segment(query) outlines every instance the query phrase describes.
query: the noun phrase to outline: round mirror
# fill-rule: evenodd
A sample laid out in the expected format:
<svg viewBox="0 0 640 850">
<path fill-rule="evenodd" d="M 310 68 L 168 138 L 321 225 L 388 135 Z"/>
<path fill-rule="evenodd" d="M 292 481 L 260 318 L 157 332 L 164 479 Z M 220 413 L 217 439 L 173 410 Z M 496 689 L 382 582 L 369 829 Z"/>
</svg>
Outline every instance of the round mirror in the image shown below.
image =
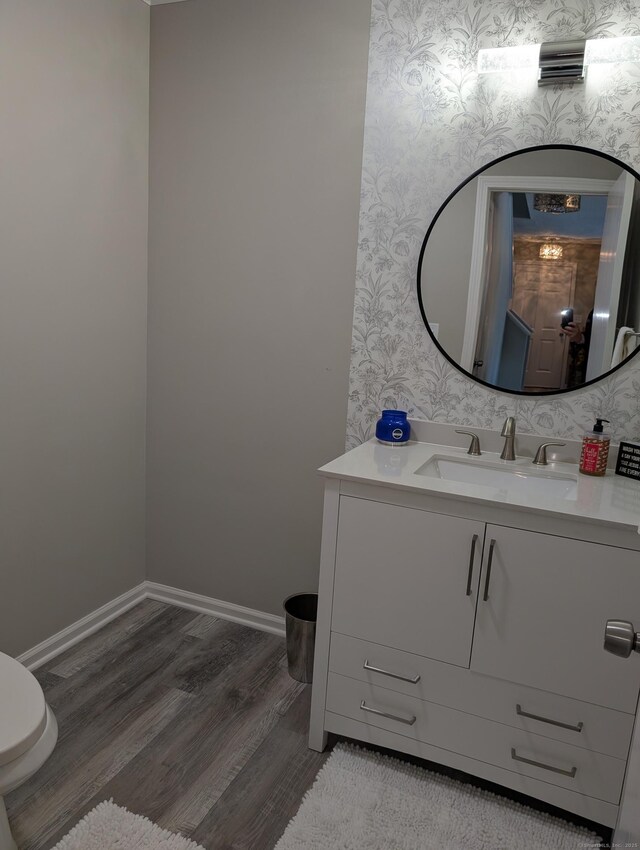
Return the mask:
<svg viewBox="0 0 640 850">
<path fill-rule="evenodd" d="M 500 158 L 467 179 L 445 202 L 432 222 L 423 244 L 418 269 L 418 297 L 423 318 L 430 334 L 444 355 L 469 376 L 494 388 L 513 393 L 544 394 L 564 392 L 599 379 L 636 354 L 640 336 L 640 182 L 637 174 L 614 158 L 581 147 L 547 146 L 525 150 Z"/>
</svg>

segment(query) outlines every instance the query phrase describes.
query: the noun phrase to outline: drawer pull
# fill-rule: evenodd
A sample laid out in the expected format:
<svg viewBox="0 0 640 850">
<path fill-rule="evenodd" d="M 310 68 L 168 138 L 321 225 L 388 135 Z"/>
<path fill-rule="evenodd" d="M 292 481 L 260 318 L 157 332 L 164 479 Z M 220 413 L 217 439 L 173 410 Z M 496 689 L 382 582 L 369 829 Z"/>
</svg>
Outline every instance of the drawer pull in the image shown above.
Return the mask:
<svg viewBox="0 0 640 850">
<path fill-rule="evenodd" d="M 496 540 L 492 538 L 490 545 L 487 566 L 486 577 L 483 598 L 484 602 L 488 601 L 489 597 L 489 588 L 491 575 L 493 556 Z"/>
<path fill-rule="evenodd" d="M 472 585 L 472 579 L 475 556 L 475 552 L 476 546 L 478 539 L 478 534 L 474 534 L 472 540 L 467 580 L 466 595 L 469 596 L 471 595 Z"/>
<path fill-rule="evenodd" d="M 368 659 L 365 659 L 363 667 L 366 670 L 374 672 L 396 679 L 414 684 L 417 684 L 420 680 L 421 676 L 419 674 L 413 677 L 405 676 L 382 669 L 369 664 Z"/>
<path fill-rule="evenodd" d="M 407 725 L 413 725 L 416 721 L 416 716 L 414 715 L 410 717 L 405 717 L 384 712 L 366 705 L 365 700 L 362 700 L 360 707 L 363 711 L 369 712 L 379 716 L 401 722 Z"/>
<path fill-rule="evenodd" d="M 583 722 L 578 722 L 578 724 L 574 725 L 569 724 L 537 715 L 529 713 L 522 709 L 520 704 L 516 704 L 516 711 L 517 715 L 556 726 L 580 733 L 582 731 L 584 724 Z"/>
<path fill-rule="evenodd" d="M 574 778 L 577 772 L 577 767 L 575 766 L 568 770 L 549 765 L 517 755 L 515 748 L 511 747 L 511 758 L 514 760 L 557 773 L 566 776 L 570 778 Z"/>
</svg>

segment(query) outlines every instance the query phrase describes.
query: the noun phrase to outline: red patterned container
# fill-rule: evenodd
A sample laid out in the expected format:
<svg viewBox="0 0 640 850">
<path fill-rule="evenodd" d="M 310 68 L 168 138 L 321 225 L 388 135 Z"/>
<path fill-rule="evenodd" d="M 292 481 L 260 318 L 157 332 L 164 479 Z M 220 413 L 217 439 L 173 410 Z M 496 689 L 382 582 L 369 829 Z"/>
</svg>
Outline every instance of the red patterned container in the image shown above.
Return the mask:
<svg viewBox="0 0 640 850">
<path fill-rule="evenodd" d="M 597 419 L 596 424 L 591 432 L 589 432 L 583 437 L 581 454 L 579 467 L 579 471 L 584 474 L 596 476 L 604 476 L 606 472 L 610 443 L 610 439 L 609 435 L 604 433 L 603 423 L 609 420 Z"/>
</svg>

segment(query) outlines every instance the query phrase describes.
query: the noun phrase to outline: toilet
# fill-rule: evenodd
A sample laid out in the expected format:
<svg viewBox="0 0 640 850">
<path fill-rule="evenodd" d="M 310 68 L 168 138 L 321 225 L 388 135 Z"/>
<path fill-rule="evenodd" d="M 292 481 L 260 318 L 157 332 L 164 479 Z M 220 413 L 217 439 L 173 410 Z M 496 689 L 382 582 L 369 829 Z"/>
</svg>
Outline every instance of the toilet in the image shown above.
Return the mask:
<svg viewBox="0 0 640 850">
<path fill-rule="evenodd" d="M 53 750 L 57 740 L 58 731 L 56 719 L 46 702 L 41 687 L 33 675 L 20 662 L 0 652 L 0 850 L 17 850 L 17 846 L 12 836 L 4 802 L 4 796 L 30 778 L 45 762 Z"/>
</svg>

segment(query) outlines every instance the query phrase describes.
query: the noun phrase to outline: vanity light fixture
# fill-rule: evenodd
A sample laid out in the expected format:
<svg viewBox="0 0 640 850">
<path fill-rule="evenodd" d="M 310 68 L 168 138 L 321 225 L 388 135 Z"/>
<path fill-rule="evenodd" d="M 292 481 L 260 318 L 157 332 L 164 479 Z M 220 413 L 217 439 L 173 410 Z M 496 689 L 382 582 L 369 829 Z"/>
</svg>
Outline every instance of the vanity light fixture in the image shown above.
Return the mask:
<svg viewBox="0 0 640 850">
<path fill-rule="evenodd" d="M 619 38 L 601 39 L 579 39 L 513 47 L 481 49 L 478 55 L 478 73 L 502 73 L 537 68 L 539 71 L 538 86 L 555 84 L 584 82 L 586 65 L 628 62 L 640 62 L 640 36 L 624 36 Z"/>
<path fill-rule="evenodd" d="M 534 210 L 545 213 L 562 214 L 579 211 L 581 203 L 581 196 L 577 194 L 541 193 L 534 194 Z"/>
<path fill-rule="evenodd" d="M 547 259 L 552 260 L 561 259 L 563 254 L 563 249 L 562 245 L 555 243 L 545 243 L 540 247 L 539 254 L 540 259 Z"/>
</svg>

